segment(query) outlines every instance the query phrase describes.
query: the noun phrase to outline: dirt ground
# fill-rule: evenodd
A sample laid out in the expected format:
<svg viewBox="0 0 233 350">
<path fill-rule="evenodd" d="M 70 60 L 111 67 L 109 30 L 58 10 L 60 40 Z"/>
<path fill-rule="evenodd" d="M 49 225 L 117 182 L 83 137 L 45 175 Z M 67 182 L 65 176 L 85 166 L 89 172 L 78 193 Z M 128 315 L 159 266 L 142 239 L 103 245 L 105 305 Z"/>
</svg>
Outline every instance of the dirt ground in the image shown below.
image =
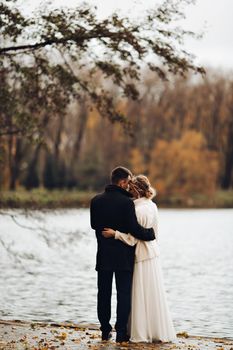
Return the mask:
<svg viewBox="0 0 233 350">
<path fill-rule="evenodd" d="M 233 350 L 233 340 L 189 336 L 187 333 L 179 334 L 176 343 L 155 343 L 151 344 L 143 343 L 122 343 L 120 344 L 115 342 L 115 335 L 114 331 L 112 341 L 105 342 L 101 341 L 100 332 L 94 325 L 83 326 L 72 324 L 38 323 L 33 323 L 18 321 L 0 321 L 0 350 L 8 350 L 12 349 L 21 350 L 54 350 L 58 349 L 69 350 L 73 349 L 84 350 L 148 350 L 152 349 L 167 350 L 171 349 L 190 350 Z"/>
</svg>

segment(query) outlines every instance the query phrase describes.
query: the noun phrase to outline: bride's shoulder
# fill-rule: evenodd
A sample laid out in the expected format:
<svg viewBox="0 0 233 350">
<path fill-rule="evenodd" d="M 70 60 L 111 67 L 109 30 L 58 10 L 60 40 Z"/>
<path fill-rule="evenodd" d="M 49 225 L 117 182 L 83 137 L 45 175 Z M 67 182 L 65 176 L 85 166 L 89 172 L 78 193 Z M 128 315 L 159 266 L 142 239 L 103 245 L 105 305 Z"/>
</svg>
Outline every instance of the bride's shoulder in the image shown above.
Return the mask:
<svg viewBox="0 0 233 350">
<path fill-rule="evenodd" d="M 150 200 L 151 205 L 157 209 L 158 208 L 157 205 L 154 201 Z"/>
<path fill-rule="evenodd" d="M 148 202 L 148 199 L 144 197 L 140 197 L 142 198 L 138 198 L 134 200 L 134 202 L 135 206 L 139 206 L 144 205 Z"/>
<path fill-rule="evenodd" d="M 147 209 L 151 208 L 152 209 L 157 208 L 156 204 L 150 199 L 143 197 L 141 198 L 137 198 L 139 199 L 134 200 L 134 202 L 136 209 L 143 209 L 143 208 Z"/>
<path fill-rule="evenodd" d="M 145 206 L 145 209 L 149 211 L 154 215 L 153 213 L 158 213 L 158 208 L 155 202 L 150 199 L 146 199 L 146 200 L 143 205 Z"/>
</svg>

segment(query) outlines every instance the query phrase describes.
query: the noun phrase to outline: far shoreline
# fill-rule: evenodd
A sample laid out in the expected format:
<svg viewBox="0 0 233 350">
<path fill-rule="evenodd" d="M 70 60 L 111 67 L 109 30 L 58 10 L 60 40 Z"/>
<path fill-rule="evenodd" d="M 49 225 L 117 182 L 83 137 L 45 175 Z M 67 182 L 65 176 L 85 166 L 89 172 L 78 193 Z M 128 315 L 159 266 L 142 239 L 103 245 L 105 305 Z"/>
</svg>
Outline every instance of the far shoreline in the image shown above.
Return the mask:
<svg viewBox="0 0 233 350">
<path fill-rule="evenodd" d="M 47 190 L 43 188 L 36 189 L 29 191 L 21 188 L 15 191 L 0 191 L 0 209 L 29 209 L 34 210 L 55 209 L 89 208 L 91 199 L 98 193 L 94 191 L 66 190 Z M 181 196 L 180 194 L 164 197 L 158 195 L 154 198 L 159 208 L 178 209 L 194 209 L 233 208 L 233 190 L 224 191 L 220 190 L 213 195 L 209 196 L 202 194 L 195 194 L 188 197 Z"/>
</svg>

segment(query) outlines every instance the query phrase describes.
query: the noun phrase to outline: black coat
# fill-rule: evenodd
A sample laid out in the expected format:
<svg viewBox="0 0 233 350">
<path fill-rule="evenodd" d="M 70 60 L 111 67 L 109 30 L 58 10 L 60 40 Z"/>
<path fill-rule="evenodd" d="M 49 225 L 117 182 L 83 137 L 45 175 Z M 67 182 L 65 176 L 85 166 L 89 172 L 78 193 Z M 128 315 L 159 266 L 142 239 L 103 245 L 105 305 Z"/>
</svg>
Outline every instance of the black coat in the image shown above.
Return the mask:
<svg viewBox="0 0 233 350">
<path fill-rule="evenodd" d="M 113 271 L 120 270 L 133 270 L 135 250 L 135 247 L 129 246 L 114 238 L 105 238 L 102 234 L 102 230 L 107 227 L 125 233 L 130 233 L 135 237 L 141 240 L 148 241 L 155 239 L 155 237 L 153 229 L 146 229 L 139 225 L 137 221 L 134 204 L 128 192 L 120 187 L 115 185 L 108 185 L 103 193 L 96 195 L 91 201 L 91 227 L 96 231 L 97 245 L 96 270 L 109 270 Z"/>
</svg>

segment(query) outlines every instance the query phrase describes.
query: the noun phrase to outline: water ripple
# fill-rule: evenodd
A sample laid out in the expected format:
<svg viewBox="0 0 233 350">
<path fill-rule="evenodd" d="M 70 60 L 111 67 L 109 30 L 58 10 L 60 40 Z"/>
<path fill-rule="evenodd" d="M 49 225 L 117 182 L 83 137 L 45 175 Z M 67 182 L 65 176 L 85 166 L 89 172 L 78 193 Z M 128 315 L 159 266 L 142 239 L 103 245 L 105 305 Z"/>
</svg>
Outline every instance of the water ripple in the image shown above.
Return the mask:
<svg viewBox="0 0 233 350">
<path fill-rule="evenodd" d="M 96 313 L 96 273 L 94 269 L 95 263 L 96 242 L 94 232 L 90 229 L 88 209 L 64 210 L 43 212 L 37 211 L 25 217 L 21 211 L 15 210 L 8 213 L 15 215 L 16 220 L 12 221 L 11 216 L 1 217 L 0 240 L 0 319 L 18 319 L 40 321 L 69 321 L 89 323 L 98 323 Z M 184 331 L 194 335 L 232 337 L 233 331 L 232 295 L 233 291 L 233 210 L 229 209 L 219 210 L 160 210 L 160 232 L 159 239 L 164 277 L 170 308 L 177 332 Z M 113 290 L 112 323 L 115 323 L 116 294 Z"/>
</svg>

